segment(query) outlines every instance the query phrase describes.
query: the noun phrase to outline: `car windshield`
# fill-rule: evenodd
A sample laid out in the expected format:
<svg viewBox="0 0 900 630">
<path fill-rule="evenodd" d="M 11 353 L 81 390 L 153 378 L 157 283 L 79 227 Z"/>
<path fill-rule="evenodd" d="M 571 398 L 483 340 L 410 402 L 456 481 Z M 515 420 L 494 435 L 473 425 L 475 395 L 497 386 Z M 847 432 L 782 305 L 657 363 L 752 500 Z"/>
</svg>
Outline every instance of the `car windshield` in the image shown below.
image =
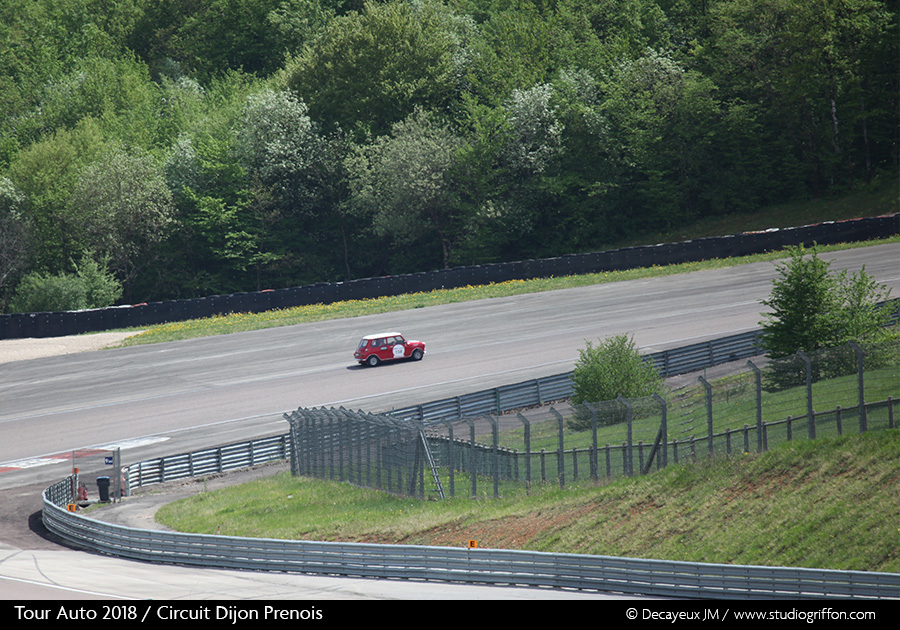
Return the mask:
<svg viewBox="0 0 900 630">
<path fill-rule="evenodd" d="M 362 339 L 359 344 L 358 348 L 363 348 L 367 346 L 368 342 L 368 340 L 366 339 Z"/>
</svg>

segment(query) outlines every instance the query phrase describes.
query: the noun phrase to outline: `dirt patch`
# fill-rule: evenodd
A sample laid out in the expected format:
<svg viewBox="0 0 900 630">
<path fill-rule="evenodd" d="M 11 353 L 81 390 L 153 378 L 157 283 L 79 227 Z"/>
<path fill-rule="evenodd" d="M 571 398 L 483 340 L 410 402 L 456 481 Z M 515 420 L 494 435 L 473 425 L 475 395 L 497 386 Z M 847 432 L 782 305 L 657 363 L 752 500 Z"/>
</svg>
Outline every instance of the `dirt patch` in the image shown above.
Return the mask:
<svg viewBox="0 0 900 630">
<path fill-rule="evenodd" d="M 125 339 L 142 331 L 131 331 L 129 332 L 109 332 L 59 337 L 43 338 L 8 339 L 0 340 L 0 363 L 48 357 L 99 350 L 117 346 Z"/>
</svg>

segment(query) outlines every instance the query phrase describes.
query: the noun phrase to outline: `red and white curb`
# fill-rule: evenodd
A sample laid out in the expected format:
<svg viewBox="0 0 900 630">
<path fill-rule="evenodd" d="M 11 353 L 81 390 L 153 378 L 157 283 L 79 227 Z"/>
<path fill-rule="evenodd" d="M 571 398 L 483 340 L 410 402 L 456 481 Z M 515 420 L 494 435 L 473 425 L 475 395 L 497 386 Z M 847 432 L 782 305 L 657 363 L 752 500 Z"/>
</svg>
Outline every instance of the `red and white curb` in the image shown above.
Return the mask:
<svg viewBox="0 0 900 630">
<path fill-rule="evenodd" d="M 169 439 L 168 437 L 149 437 L 147 438 L 139 438 L 131 440 L 88 448 L 76 449 L 72 451 L 63 452 L 32 458 L 0 463 L 0 473 L 2 473 L 60 463 L 76 461 L 88 457 L 109 453 L 116 450 L 123 450 L 145 446 L 165 441 Z"/>
</svg>

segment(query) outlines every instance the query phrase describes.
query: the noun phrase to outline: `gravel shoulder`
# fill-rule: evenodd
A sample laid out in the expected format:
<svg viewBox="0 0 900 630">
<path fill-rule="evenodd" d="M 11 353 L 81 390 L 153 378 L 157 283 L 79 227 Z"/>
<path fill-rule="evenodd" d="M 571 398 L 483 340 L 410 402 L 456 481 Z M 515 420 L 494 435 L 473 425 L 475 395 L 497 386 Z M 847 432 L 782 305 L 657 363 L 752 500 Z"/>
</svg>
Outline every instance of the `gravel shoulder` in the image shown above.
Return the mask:
<svg viewBox="0 0 900 630">
<path fill-rule="evenodd" d="M 3 363 L 99 350 L 117 346 L 125 339 L 140 333 L 131 330 L 130 332 L 108 332 L 60 337 L 44 338 L 4 339 L 0 341 L 0 363 Z"/>
</svg>

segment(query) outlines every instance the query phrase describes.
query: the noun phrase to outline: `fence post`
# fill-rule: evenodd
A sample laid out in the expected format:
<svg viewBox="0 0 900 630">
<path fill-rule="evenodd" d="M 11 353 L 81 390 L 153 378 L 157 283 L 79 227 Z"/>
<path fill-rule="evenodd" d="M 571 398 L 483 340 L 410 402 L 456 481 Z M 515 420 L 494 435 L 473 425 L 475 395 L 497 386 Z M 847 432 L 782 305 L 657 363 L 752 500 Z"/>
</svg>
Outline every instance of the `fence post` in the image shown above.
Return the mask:
<svg viewBox="0 0 900 630">
<path fill-rule="evenodd" d="M 519 412 L 518 417 L 523 424 L 524 430 L 524 439 L 526 463 L 526 492 L 529 493 L 532 480 L 531 469 L 531 463 L 532 455 L 530 445 L 530 423 L 526 417 Z"/>
<path fill-rule="evenodd" d="M 464 421 L 469 425 L 470 431 L 470 462 L 471 488 L 472 488 L 471 495 L 472 499 L 477 498 L 477 484 L 476 479 L 477 475 L 476 466 L 476 456 L 475 451 L 476 447 L 474 422 L 470 418 L 465 418 Z"/>
<path fill-rule="evenodd" d="M 557 465 L 559 482 L 561 488 L 565 488 L 565 474 L 564 470 L 565 466 L 564 455 L 564 418 L 556 409 L 551 407 L 550 411 L 557 418 L 558 432 L 558 448 Z"/>
<path fill-rule="evenodd" d="M 455 497 L 455 471 L 456 465 L 454 449 L 454 443 L 453 426 L 452 422 L 442 418 L 442 422 L 448 427 L 448 441 L 447 456 L 448 462 L 450 489 L 450 496 Z"/>
<path fill-rule="evenodd" d="M 756 418 L 757 440 L 757 453 L 763 452 L 762 417 L 762 403 L 761 370 L 749 359 L 746 364 L 754 371 L 756 391 Z"/>
<path fill-rule="evenodd" d="M 708 449 L 710 457 L 714 454 L 713 433 L 713 420 L 712 397 L 712 389 L 711 384 L 702 376 L 697 377 L 703 385 L 706 393 L 707 419 L 708 445 Z"/>
<path fill-rule="evenodd" d="M 801 358 L 804 362 L 806 370 L 806 383 L 807 405 L 807 415 L 808 435 L 809 439 L 815 439 L 816 435 L 816 431 L 815 420 L 813 411 L 812 390 L 812 375 L 811 360 L 809 356 L 802 351 L 798 351 L 797 356 Z"/>
<path fill-rule="evenodd" d="M 493 416 L 489 416 L 489 419 L 492 425 L 492 456 L 493 478 L 494 499 L 499 498 L 499 477 L 500 473 L 499 456 L 499 422 L 497 418 Z"/>
<path fill-rule="evenodd" d="M 337 460 L 337 473 L 339 482 L 343 482 L 345 478 L 345 463 L 348 467 L 347 474 L 351 474 L 349 469 L 350 465 L 349 459 L 352 457 L 352 449 L 348 447 L 351 437 L 350 433 L 352 429 L 346 421 L 339 421 L 337 427 L 338 434 L 337 441 L 338 445 Z"/>
<path fill-rule="evenodd" d="M 633 417 L 631 403 L 622 396 L 620 394 L 617 399 L 620 403 L 624 404 L 626 408 L 627 434 L 627 441 L 624 450 L 624 467 L 626 476 L 633 476 Z"/>
<path fill-rule="evenodd" d="M 590 409 L 592 418 L 592 452 L 590 457 L 591 467 L 591 478 L 595 483 L 599 480 L 598 461 L 598 456 L 597 413 L 594 404 L 585 404 Z"/>
<path fill-rule="evenodd" d="M 668 440 L 667 417 L 667 403 L 660 395 L 654 393 L 653 396 L 661 406 L 661 426 L 660 430 L 661 436 L 660 444 L 661 448 L 660 458 L 660 464 L 661 468 L 667 468 L 667 450 Z"/>
<path fill-rule="evenodd" d="M 858 385 L 858 396 L 860 433 L 867 432 L 867 412 L 865 403 L 864 384 L 864 350 L 856 343 L 850 341 L 850 345 L 854 350 L 857 357 Z"/>
</svg>

